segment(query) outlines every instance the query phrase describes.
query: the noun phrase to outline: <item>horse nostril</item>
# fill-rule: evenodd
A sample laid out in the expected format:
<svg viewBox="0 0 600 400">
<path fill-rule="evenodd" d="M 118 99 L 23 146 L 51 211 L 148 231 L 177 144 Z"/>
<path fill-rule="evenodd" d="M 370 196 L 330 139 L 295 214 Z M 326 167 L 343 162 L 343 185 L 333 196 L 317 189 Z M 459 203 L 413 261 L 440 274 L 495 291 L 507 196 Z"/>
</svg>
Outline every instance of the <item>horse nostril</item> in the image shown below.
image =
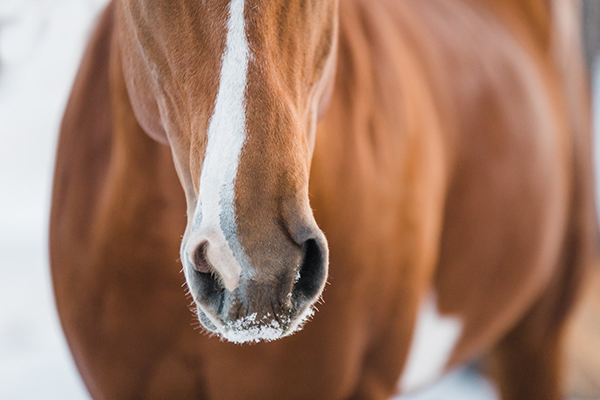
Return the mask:
<svg viewBox="0 0 600 400">
<path fill-rule="evenodd" d="M 317 240 L 313 239 L 309 239 L 303 243 L 303 258 L 298 271 L 298 276 L 294 286 L 294 293 L 308 299 L 312 299 L 320 293 L 326 277 L 326 268 L 325 251 Z"/>
<path fill-rule="evenodd" d="M 189 275 L 190 283 L 190 287 L 193 291 L 196 300 L 201 302 L 207 307 L 211 309 L 217 309 L 223 300 L 222 295 L 223 289 L 223 285 L 216 271 L 210 263 L 207 256 L 207 251 L 210 245 L 208 241 L 202 240 L 196 248 L 189 253 L 193 268 L 196 272 Z"/>
<path fill-rule="evenodd" d="M 193 257 L 193 264 L 195 270 L 202 273 L 207 273 L 211 272 L 212 268 L 210 266 L 206 257 L 206 253 L 208 245 L 209 244 L 205 241 L 198 246 L 194 252 Z"/>
</svg>

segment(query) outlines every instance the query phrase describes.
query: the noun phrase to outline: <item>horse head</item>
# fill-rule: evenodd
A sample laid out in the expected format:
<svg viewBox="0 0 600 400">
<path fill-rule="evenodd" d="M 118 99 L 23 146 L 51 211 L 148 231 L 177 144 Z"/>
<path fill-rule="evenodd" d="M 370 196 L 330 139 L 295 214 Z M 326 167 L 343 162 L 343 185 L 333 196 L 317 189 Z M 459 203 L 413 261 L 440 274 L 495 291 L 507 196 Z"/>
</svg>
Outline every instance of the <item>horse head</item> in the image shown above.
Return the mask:
<svg viewBox="0 0 600 400">
<path fill-rule="evenodd" d="M 337 35 L 337 2 L 317 0 L 274 1 L 260 0 L 234 0 L 210 1 L 120 0 L 118 13 L 119 39 L 123 73 L 136 118 L 149 136 L 171 146 L 175 166 L 186 197 L 188 219 L 181 247 L 183 270 L 203 327 L 233 342 L 242 342 L 277 339 L 298 330 L 322 292 L 327 278 L 328 252 L 326 239 L 316 223 L 309 202 L 308 182 L 317 122 L 325 110 L 333 85 Z"/>
</svg>

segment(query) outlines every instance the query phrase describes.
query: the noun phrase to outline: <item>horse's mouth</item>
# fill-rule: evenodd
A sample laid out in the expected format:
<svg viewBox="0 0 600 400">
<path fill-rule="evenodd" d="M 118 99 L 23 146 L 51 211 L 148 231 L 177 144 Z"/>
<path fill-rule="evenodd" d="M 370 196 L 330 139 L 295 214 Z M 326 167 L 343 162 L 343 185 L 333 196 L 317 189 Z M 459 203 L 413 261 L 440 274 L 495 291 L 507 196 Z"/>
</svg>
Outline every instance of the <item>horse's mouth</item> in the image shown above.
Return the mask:
<svg viewBox="0 0 600 400">
<path fill-rule="evenodd" d="M 239 344 L 246 343 L 268 342 L 280 339 L 291 335 L 301 330 L 305 323 L 313 314 L 313 307 L 309 305 L 299 313 L 290 311 L 282 315 L 274 314 L 270 312 L 263 313 L 261 317 L 255 312 L 234 319 L 216 315 L 204 310 L 200 304 L 196 303 L 197 313 L 198 319 L 205 329 L 211 333 L 215 334 L 223 340 Z"/>
</svg>

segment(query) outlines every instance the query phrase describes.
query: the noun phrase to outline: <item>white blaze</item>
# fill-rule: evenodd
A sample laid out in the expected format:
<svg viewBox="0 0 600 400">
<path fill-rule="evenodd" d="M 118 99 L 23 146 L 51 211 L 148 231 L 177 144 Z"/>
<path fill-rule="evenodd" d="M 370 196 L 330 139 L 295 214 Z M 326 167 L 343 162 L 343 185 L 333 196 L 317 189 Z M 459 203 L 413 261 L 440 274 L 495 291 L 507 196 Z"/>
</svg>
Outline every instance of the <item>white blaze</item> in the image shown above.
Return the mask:
<svg viewBox="0 0 600 400">
<path fill-rule="evenodd" d="M 402 393 L 409 392 L 433 381 L 443 373 L 462 332 L 462 324 L 458 318 L 440 315 L 437 308 L 436 295 L 430 294 L 423 301 L 420 307 L 407 362 L 400 381 L 400 388 Z"/>
<path fill-rule="evenodd" d="M 241 270 L 240 262 L 236 258 L 221 226 L 221 217 L 225 209 L 234 210 L 234 189 L 241 150 L 246 137 L 245 98 L 249 52 L 244 20 L 244 0 L 232 0 L 230 4 L 225 50 L 222 59 L 220 81 L 213 114 L 209 122 L 207 147 L 200 182 L 198 203 L 193 220 L 201 220 L 200 227 L 195 227 L 187 247 L 188 254 L 193 261 L 193 252 L 201 241 L 208 240 L 207 258 L 220 275 L 226 288 L 231 291 L 238 287 Z M 229 225 L 235 226 L 235 221 L 228 221 Z"/>
</svg>

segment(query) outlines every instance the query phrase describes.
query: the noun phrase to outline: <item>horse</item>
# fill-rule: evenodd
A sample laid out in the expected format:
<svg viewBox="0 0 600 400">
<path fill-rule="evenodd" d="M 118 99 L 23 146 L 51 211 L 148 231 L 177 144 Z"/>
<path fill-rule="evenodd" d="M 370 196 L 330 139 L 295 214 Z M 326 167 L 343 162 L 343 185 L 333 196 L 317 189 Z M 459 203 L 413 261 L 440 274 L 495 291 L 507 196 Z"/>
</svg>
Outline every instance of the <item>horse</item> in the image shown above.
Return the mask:
<svg viewBox="0 0 600 400">
<path fill-rule="evenodd" d="M 482 357 L 488 361 L 503 400 L 552 400 L 562 398 L 564 327 L 587 267 L 595 261 L 597 236 L 591 161 L 589 93 L 582 52 L 577 4 L 570 0 L 179 0 L 112 0 L 102 14 L 85 53 L 63 118 L 57 153 L 50 226 L 50 257 L 56 304 L 68 345 L 91 396 L 97 399 L 161 398 L 228 399 L 381 399 L 418 390 L 454 368 Z"/>
</svg>

